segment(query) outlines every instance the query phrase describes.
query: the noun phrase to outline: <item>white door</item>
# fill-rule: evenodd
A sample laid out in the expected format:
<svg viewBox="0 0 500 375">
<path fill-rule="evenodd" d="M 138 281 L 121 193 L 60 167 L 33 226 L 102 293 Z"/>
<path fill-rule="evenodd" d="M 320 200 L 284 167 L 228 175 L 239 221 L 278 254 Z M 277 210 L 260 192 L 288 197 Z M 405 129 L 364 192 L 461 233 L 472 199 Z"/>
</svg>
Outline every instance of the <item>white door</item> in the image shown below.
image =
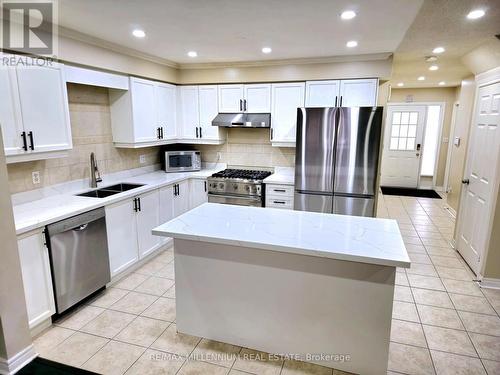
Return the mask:
<svg viewBox="0 0 500 375">
<path fill-rule="evenodd" d="M 18 88 L 24 129 L 28 135 L 28 144 L 33 152 L 43 152 L 70 149 L 72 145 L 69 111 L 66 83 L 64 77 L 62 65 L 56 64 L 51 67 L 16 67 Z"/>
<path fill-rule="evenodd" d="M 250 85 L 244 85 L 244 99 L 245 101 L 243 106 L 245 111 L 249 113 L 271 113 L 271 84 L 252 84 Z"/>
<path fill-rule="evenodd" d="M 158 190 L 153 191 L 142 195 L 138 197 L 139 201 L 138 202 L 139 209 L 137 213 L 137 233 L 138 239 L 139 259 L 144 257 L 156 249 L 160 243 L 160 237 L 152 234 L 152 229 L 159 225 L 159 209 L 160 203 Z"/>
<path fill-rule="evenodd" d="M 305 107 L 332 107 L 338 105 L 339 98 L 340 94 L 340 81 L 336 80 L 331 80 L 327 81 L 310 81 L 306 82 L 306 92 Z"/>
<path fill-rule="evenodd" d="M 15 69 L 4 67 L 0 67 L 0 126 L 2 130 L 5 154 L 8 155 L 15 155 L 20 153 L 24 153 L 22 133 L 24 131 L 22 121 Z M 2 56 L 0 53 L 0 59 Z"/>
<path fill-rule="evenodd" d="M 189 193 L 189 182 L 186 180 L 178 183 L 178 194 L 174 198 L 174 218 L 188 211 L 189 209 L 189 203 L 190 198 Z"/>
<path fill-rule="evenodd" d="M 495 198 L 498 193 L 498 179 L 497 172 L 499 168 L 500 144 L 500 83 L 490 85 L 479 88 L 468 152 L 464 181 L 469 183 L 463 184 L 458 233 L 458 250 L 477 275 L 480 271 L 481 258 L 484 253 L 490 228 L 490 221 L 495 205 Z"/>
<path fill-rule="evenodd" d="M 108 248 L 110 260 L 110 266 L 111 276 L 116 275 L 138 260 L 137 227 L 136 213 L 134 210 L 134 203 L 132 199 L 120 202 L 105 207 Z"/>
<path fill-rule="evenodd" d="M 27 309 L 29 322 L 29 327 L 32 328 L 47 319 L 55 313 L 55 307 L 50 267 L 48 250 L 43 241 L 43 235 L 41 231 L 25 237 L 21 236 L 18 240 L 18 246 L 21 268 L 24 289 Z"/>
<path fill-rule="evenodd" d="M 182 86 L 180 90 L 181 110 L 181 119 L 180 124 L 182 137 L 188 139 L 197 139 L 197 132 L 199 125 L 199 109 L 198 86 Z"/>
<path fill-rule="evenodd" d="M 131 92 L 133 112 L 134 134 L 134 138 L 135 142 L 149 142 L 158 140 L 158 126 L 156 109 L 155 90 L 155 83 L 151 81 L 135 78 L 130 79 L 131 86 L 130 88 Z"/>
<path fill-rule="evenodd" d="M 340 99 L 339 106 L 347 107 L 362 106 L 376 106 L 377 98 L 378 79 L 357 79 L 355 80 L 342 80 L 340 83 Z"/>
<path fill-rule="evenodd" d="M 384 144 L 381 168 L 381 185 L 386 186 L 416 188 L 419 181 L 420 163 L 422 151 L 422 143 L 425 120 L 426 106 L 393 106 L 389 105 L 388 107 L 384 133 Z"/>
<path fill-rule="evenodd" d="M 244 86 L 232 84 L 232 85 L 218 85 L 219 101 L 219 112 L 224 113 L 233 113 L 242 112 L 243 110 Z"/>
<path fill-rule="evenodd" d="M 272 124 L 271 141 L 278 142 L 290 142 L 294 143 L 296 139 L 297 108 L 304 106 L 305 85 L 302 81 L 298 83 L 288 83 L 272 84 L 272 109 L 271 113 L 272 119 Z"/>
<path fill-rule="evenodd" d="M 163 129 L 163 139 L 176 139 L 176 86 L 162 83 L 155 84 L 155 93 L 157 113 L 157 125 Z"/>
<path fill-rule="evenodd" d="M 212 122 L 218 113 L 218 93 L 216 85 L 204 85 L 199 87 L 199 124 L 202 129 L 201 132 L 201 139 L 219 139 L 219 127 L 215 126 L 212 126 Z"/>
<path fill-rule="evenodd" d="M 190 209 L 194 208 L 208 201 L 207 188 L 207 181 L 200 179 L 190 179 L 190 203 L 189 205 Z"/>
</svg>

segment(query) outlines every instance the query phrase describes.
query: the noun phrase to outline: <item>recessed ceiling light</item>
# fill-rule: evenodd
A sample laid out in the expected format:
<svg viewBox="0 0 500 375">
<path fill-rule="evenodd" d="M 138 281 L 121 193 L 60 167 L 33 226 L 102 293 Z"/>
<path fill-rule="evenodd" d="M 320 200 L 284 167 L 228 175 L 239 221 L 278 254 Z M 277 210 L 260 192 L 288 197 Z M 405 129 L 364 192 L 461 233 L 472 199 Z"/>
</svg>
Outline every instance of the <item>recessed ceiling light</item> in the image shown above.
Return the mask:
<svg viewBox="0 0 500 375">
<path fill-rule="evenodd" d="M 269 47 L 263 47 L 262 50 L 263 53 L 268 54 L 272 52 L 272 49 Z"/>
<path fill-rule="evenodd" d="M 470 19 L 477 19 L 482 17 L 485 15 L 485 11 L 481 9 L 475 9 L 477 10 L 472 10 L 472 11 L 468 13 L 467 18 Z"/>
<path fill-rule="evenodd" d="M 356 47 L 358 44 L 358 42 L 356 41 L 348 41 L 346 44 L 347 47 L 352 48 Z"/>
<path fill-rule="evenodd" d="M 443 81 L 439 82 L 440 87 L 441 86 L 443 86 L 447 83 L 444 81 Z"/>
<path fill-rule="evenodd" d="M 444 52 L 445 50 L 445 48 L 443 47 L 437 47 L 435 48 L 434 48 L 432 52 L 436 54 L 439 54 Z"/>
<path fill-rule="evenodd" d="M 398 83 L 397 84 L 398 87 L 403 87 L 404 85 L 404 83 L 402 82 L 400 82 Z"/>
<path fill-rule="evenodd" d="M 345 20 L 349 20 L 354 18 L 355 16 L 356 18 L 356 13 L 354 11 L 350 10 L 347 10 L 341 13 L 341 18 Z"/>
<path fill-rule="evenodd" d="M 431 65 L 429 68 L 429 70 L 434 71 L 438 70 L 440 68 L 436 65 Z"/>
<path fill-rule="evenodd" d="M 425 77 L 423 76 L 419 76 L 417 79 L 420 81 L 424 81 L 425 79 Z"/>
<path fill-rule="evenodd" d="M 134 29 L 132 33 L 134 37 L 139 38 L 143 38 L 147 35 L 146 34 L 143 30 L 139 29 Z"/>
<path fill-rule="evenodd" d="M 189 51 L 187 54 L 188 56 L 193 58 L 198 56 L 197 52 L 195 51 Z"/>
<path fill-rule="evenodd" d="M 432 62 L 437 61 L 438 58 L 435 56 L 426 56 L 425 61 L 428 62 Z"/>
</svg>

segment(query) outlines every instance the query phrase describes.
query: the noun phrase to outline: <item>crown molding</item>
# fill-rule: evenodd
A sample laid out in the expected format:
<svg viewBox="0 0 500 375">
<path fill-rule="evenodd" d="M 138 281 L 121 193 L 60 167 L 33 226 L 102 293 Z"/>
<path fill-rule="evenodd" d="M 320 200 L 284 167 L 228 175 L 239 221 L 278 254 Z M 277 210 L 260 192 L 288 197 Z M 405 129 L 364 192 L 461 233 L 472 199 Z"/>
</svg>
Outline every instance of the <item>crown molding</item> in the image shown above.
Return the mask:
<svg viewBox="0 0 500 375">
<path fill-rule="evenodd" d="M 243 68 L 252 67 L 271 66 L 294 65 L 316 64 L 329 63 L 359 62 L 370 61 L 375 61 L 386 60 L 392 57 L 394 53 L 388 52 L 383 53 L 354 55 L 346 55 L 322 57 L 302 58 L 286 59 L 266 60 L 235 62 L 222 62 L 178 64 L 179 69 L 183 70 L 194 69 L 205 69 L 228 68 Z"/>
<path fill-rule="evenodd" d="M 115 52 L 149 61 L 155 63 L 167 66 L 175 69 L 179 69 L 179 64 L 175 62 L 129 48 L 95 37 L 64 27 L 58 25 L 58 35 L 95 46 L 111 50 Z"/>
</svg>

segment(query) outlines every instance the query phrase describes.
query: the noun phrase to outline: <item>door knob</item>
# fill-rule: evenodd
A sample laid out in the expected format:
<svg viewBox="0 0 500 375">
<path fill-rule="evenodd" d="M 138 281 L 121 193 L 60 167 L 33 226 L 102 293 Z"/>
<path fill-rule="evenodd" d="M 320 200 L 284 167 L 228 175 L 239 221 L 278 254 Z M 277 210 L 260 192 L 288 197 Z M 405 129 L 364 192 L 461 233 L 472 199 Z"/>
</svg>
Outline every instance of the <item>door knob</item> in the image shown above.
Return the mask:
<svg viewBox="0 0 500 375">
<path fill-rule="evenodd" d="M 469 185 L 470 182 L 469 179 L 463 179 L 462 181 L 462 185 L 463 184 Z"/>
</svg>

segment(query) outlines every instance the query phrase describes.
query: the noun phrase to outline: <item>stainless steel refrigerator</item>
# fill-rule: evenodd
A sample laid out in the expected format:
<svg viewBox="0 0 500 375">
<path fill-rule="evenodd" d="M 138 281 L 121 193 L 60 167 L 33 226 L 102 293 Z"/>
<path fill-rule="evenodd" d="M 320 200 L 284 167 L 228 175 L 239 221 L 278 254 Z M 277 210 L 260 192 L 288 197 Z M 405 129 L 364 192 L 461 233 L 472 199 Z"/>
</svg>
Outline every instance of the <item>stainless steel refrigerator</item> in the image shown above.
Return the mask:
<svg viewBox="0 0 500 375">
<path fill-rule="evenodd" d="M 294 209 L 297 210 L 361 216 L 375 216 L 382 125 L 383 107 L 330 107 L 326 108 L 297 108 L 297 124 Z"/>
</svg>

